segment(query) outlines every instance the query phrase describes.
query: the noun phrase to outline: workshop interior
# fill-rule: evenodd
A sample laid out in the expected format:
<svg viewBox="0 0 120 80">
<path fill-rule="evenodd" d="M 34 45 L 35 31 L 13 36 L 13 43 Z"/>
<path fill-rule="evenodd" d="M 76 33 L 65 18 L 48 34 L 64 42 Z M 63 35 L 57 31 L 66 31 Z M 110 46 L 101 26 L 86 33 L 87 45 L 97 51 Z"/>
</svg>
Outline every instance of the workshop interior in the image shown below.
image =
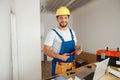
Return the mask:
<svg viewBox="0 0 120 80">
<path fill-rule="evenodd" d="M 90 69 L 91 67 L 91 70 L 93 66 L 89 66 L 89 64 L 99 62 L 101 62 L 109 58 L 109 62 L 107 64 L 106 62 L 107 68 L 104 70 L 107 70 L 109 66 L 109 73 L 119 78 L 113 80 L 119 80 L 120 78 L 120 54 L 119 50 L 120 46 L 120 41 L 119 43 L 120 38 L 118 37 L 119 33 L 119 29 L 118 31 L 119 26 L 119 22 L 120 18 L 118 15 L 119 11 L 118 11 L 120 6 L 118 6 L 120 3 L 120 1 L 116 0 L 71 0 L 58 0 L 60 1 L 52 0 L 41 0 L 41 31 L 42 29 L 41 34 L 42 48 L 43 48 L 45 37 L 47 32 L 58 25 L 56 21 L 55 14 L 57 9 L 61 6 L 66 6 L 70 11 L 71 12 L 69 24 L 68 25 L 75 30 L 78 41 L 78 43 L 82 46 L 83 50 L 83 51 L 80 55 L 76 55 L 75 58 L 75 63 L 76 69 L 78 69 L 84 67 L 84 66 Z M 48 66 L 52 64 L 52 58 L 43 54 L 41 57 L 42 59 L 42 79 L 51 80 L 81 80 L 80 77 L 77 76 L 82 75 L 80 76 L 84 75 L 85 77 L 85 73 L 89 73 L 88 71 L 84 72 L 84 74 L 75 70 L 76 71 L 71 71 L 64 73 L 61 75 L 59 75 L 51 77 L 51 71 L 52 67 Z M 96 75 L 97 73 L 95 74 L 96 71 L 92 71 L 92 73 L 88 76 L 86 77 L 89 77 L 89 79 L 85 78 L 83 79 L 86 80 L 98 80 L 97 78 L 95 79 L 90 79 L 90 77 L 91 74 L 93 78 L 93 74 Z M 101 64 L 102 66 L 105 67 L 105 64 Z M 105 80 L 103 79 L 98 79 L 101 80 Z M 106 73 L 104 72 L 103 72 L 104 74 Z M 74 75 L 74 79 L 73 77 Z"/>
<path fill-rule="evenodd" d="M 119 38 L 120 32 L 120 0 L 0 0 L 0 80 L 120 80 L 120 36 Z M 65 10 L 68 9 L 70 14 L 69 19 L 67 16 L 68 22 L 67 26 L 71 28 L 70 29 L 74 30 L 76 36 L 77 42 L 81 48 L 77 49 L 82 51 L 80 55 L 75 55 L 77 54 L 75 46 L 66 46 L 74 49 L 67 53 L 68 56 L 74 55 L 74 60 L 70 63 L 57 63 L 58 68 L 58 72 L 66 71 L 53 76 L 52 75 L 52 64 L 53 58 L 46 55 L 44 55 L 44 45 L 46 37 L 49 31 L 50 31 L 59 25 L 56 17 L 56 13 L 57 9 L 62 6 L 63 6 Z M 63 64 L 69 67 L 68 69 L 62 68 L 64 70 L 59 70 Z M 66 34 L 66 37 L 68 38 L 71 36 Z M 68 30 L 71 34 L 73 39 L 73 34 Z M 59 47 L 57 45 L 55 48 Z M 68 66 L 72 65 L 73 67 Z M 52 39 L 47 39 L 50 40 Z"/>
</svg>

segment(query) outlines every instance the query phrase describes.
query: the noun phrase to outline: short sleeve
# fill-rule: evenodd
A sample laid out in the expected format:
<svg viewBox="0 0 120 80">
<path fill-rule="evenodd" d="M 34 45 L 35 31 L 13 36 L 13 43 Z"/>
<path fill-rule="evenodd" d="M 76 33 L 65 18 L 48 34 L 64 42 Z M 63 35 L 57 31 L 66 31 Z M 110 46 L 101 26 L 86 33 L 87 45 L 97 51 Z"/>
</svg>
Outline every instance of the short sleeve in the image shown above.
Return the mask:
<svg viewBox="0 0 120 80">
<path fill-rule="evenodd" d="M 52 46 L 55 38 L 55 33 L 52 29 L 51 31 L 49 31 L 46 37 L 44 45 Z"/>
</svg>

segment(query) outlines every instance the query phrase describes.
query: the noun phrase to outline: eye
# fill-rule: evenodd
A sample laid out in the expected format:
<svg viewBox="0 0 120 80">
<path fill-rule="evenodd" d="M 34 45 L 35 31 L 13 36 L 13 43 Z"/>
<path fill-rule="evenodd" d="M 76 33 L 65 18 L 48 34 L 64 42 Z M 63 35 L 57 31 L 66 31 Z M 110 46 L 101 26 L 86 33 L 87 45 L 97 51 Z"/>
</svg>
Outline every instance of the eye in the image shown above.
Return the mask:
<svg viewBox="0 0 120 80">
<path fill-rule="evenodd" d="M 68 19 L 68 16 L 61 16 L 58 18 L 62 20 L 63 19 Z"/>
<path fill-rule="evenodd" d="M 60 19 L 65 19 L 62 17 L 60 17 Z"/>
<path fill-rule="evenodd" d="M 68 19 L 67 15 L 65 18 L 66 19 Z"/>
</svg>

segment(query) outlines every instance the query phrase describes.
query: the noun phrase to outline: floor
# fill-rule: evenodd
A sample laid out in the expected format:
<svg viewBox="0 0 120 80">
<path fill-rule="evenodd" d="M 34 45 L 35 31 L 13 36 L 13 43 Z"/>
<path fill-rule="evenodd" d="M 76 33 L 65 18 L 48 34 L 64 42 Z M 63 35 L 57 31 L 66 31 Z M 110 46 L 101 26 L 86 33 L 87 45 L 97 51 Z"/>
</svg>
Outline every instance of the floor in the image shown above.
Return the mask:
<svg viewBox="0 0 120 80">
<path fill-rule="evenodd" d="M 51 76 L 51 73 L 52 68 L 51 64 L 52 66 L 51 61 L 42 61 L 42 80 L 44 80 L 49 77 Z"/>
</svg>

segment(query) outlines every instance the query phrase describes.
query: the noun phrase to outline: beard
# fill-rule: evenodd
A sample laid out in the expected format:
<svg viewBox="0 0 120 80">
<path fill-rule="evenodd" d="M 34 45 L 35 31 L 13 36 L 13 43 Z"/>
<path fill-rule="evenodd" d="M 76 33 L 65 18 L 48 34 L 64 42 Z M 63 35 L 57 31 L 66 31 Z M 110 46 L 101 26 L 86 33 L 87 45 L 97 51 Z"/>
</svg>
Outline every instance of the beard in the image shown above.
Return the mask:
<svg viewBox="0 0 120 80">
<path fill-rule="evenodd" d="M 64 28 L 69 24 L 66 22 L 62 22 L 58 24 L 63 28 Z"/>
</svg>

